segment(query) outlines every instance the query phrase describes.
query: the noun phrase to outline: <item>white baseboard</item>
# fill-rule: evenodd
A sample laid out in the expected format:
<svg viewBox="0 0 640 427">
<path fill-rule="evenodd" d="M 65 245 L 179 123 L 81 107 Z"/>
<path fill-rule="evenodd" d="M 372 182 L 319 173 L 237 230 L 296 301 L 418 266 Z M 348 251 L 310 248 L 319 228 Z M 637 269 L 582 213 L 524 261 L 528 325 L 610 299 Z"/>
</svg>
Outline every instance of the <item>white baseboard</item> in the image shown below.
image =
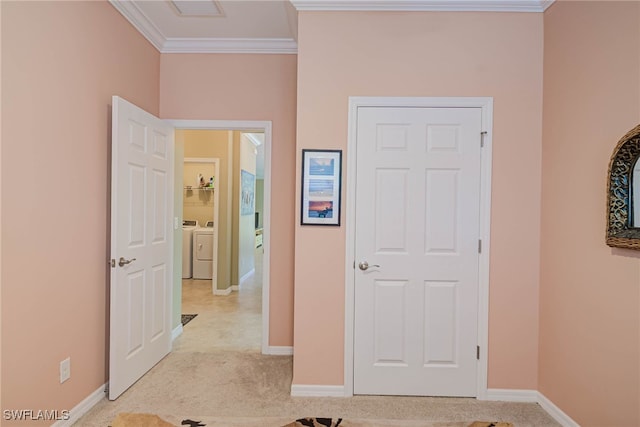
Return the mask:
<svg viewBox="0 0 640 427">
<path fill-rule="evenodd" d="M 70 410 L 70 415 L 69 419 L 56 421 L 51 427 L 66 427 L 71 426 L 75 423 L 92 408 L 103 399 L 105 399 L 105 394 L 106 384 L 103 384 L 80 403 Z"/>
<path fill-rule="evenodd" d="M 289 346 L 268 346 L 266 352 L 264 352 L 264 354 L 269 355 L 293 355 L 293 347 Z"/>
<path fill-rule="evenodd" d="M 215 289 L 213 292 L 214 296 L 215 295 L 225 296 L 230 294 L 232 290 L 232 287 L 228 287 L 228 288 L 222 290 L 218 289 Z"/>
<path fill-rule="evenodd" d="M 238 282 L 239 286 L 241 285 L 253 275 L 255 274 L 255 268 L 254 268 L 241 277 Z"/>
<path fill-rule="evenodd" d="M 538 404 L 551 416 L 559 423 L 564 427 L 580 427 L 578 423 L 576 422 L 558 407 L 550 400 L 545 396 L 542 393 L 538 392 Z"/>
<path fill-rule="evenodd" d="M 172 341 L 173 341 L 183 333 L 183 326 L 181 322 L 177 327 L 173 329 L 172 334 Z"/>
<path fill-rule="evenodd" d="M 564 427 L 580 427 L 578 423 L 577 423 L 552 402 L 541 393 L 535 390 L 500 389 L 488 389 L 485 396 L 482 400 L 513 402 L 526 402 L 537 403 L 553 418 Z"/>
<path fill-rule="evenodd" d="M 344 385 L 299 385 L 293 384 L 291 387 L 291 396 L 296 397 L 345 397 L 345 390 Z"/>
<path fill-rule="evenodd" d="M 239 285 L 232 285 L 231 288 L 232 291 L 239 291 Z"/>
<path fill-rule="evenodd" d="M 539 393 L 535 390 L 523 390 L 501 389 L 488 389 L 485 398 L 481 400 L 499 401 L 512 402 L 531 402 L 538 403 L 538 397 Z"/>
</svg>

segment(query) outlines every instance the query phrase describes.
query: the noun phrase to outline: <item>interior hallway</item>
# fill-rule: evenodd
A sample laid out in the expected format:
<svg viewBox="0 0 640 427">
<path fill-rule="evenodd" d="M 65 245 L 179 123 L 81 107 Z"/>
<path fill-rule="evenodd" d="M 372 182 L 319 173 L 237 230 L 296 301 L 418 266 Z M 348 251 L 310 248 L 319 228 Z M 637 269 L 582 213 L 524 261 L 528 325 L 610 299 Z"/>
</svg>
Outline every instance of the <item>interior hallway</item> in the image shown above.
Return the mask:
<svg viewBox="0 0 640 427">
<path fill-rule="evenodd" d="M 212 295 L 212 286 L 210 280 L 183 279 L 182 314 L 198 314 L 195 318 L 184 326 L 183 334 L 173 342 L 173 352 L 209 352 L 226 351 L 261 352 L 262 322 L 262 247 L 256 251 L 255 262 L 255 273 L 243 283 L 239 291 L 235 291 L 226 296 Z"/>
</svg>

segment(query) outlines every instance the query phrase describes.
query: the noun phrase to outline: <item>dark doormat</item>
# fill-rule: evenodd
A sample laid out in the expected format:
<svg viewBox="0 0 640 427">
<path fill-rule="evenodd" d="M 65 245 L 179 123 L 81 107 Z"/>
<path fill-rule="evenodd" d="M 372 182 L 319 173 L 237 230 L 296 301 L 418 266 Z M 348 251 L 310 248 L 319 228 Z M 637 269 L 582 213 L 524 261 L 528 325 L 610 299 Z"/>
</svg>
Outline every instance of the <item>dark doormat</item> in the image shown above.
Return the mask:
<svg viewBox="0 0 640 427">
<path fill-rule="evenodd" d="M 197 316 L 197 314 L 182 314 L 181 317 L 181 322 L 183 326 L 184 326 Z"/>
</svg>

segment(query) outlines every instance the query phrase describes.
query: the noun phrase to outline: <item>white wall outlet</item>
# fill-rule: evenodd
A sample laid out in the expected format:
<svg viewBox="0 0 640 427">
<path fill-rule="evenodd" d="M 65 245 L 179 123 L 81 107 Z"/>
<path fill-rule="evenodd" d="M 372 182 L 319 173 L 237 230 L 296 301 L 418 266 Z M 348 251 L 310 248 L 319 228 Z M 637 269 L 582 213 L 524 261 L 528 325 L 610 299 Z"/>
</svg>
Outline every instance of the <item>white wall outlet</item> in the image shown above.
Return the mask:
<svg viewBox="0 0 640 427">
<path fill-rule="evenodd" d="M 60 362 L 60 383 L 62 383 L 69 379 L 71 375 L 70 366 L 70 357 L 67 358 Z"/>
</svg>

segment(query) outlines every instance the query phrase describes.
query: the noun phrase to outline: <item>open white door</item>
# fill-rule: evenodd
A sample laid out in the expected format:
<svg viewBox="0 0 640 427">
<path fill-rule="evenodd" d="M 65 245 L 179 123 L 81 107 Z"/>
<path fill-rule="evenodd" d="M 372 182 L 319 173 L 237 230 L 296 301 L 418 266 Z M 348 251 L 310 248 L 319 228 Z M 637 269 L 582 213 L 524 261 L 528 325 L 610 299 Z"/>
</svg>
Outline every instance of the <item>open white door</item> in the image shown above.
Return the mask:
<svg viewBox="0 0 640 427">
<path fill-rule="evenodd" d="M 123 99 L 114 96 L 112 111 L 111 253 L 110 326 L 109 399 L 114 400 L 171 351 L 171 303 L 173 267 L 172 238 L 174 129 L 159 119 Z"/>
</svg>

